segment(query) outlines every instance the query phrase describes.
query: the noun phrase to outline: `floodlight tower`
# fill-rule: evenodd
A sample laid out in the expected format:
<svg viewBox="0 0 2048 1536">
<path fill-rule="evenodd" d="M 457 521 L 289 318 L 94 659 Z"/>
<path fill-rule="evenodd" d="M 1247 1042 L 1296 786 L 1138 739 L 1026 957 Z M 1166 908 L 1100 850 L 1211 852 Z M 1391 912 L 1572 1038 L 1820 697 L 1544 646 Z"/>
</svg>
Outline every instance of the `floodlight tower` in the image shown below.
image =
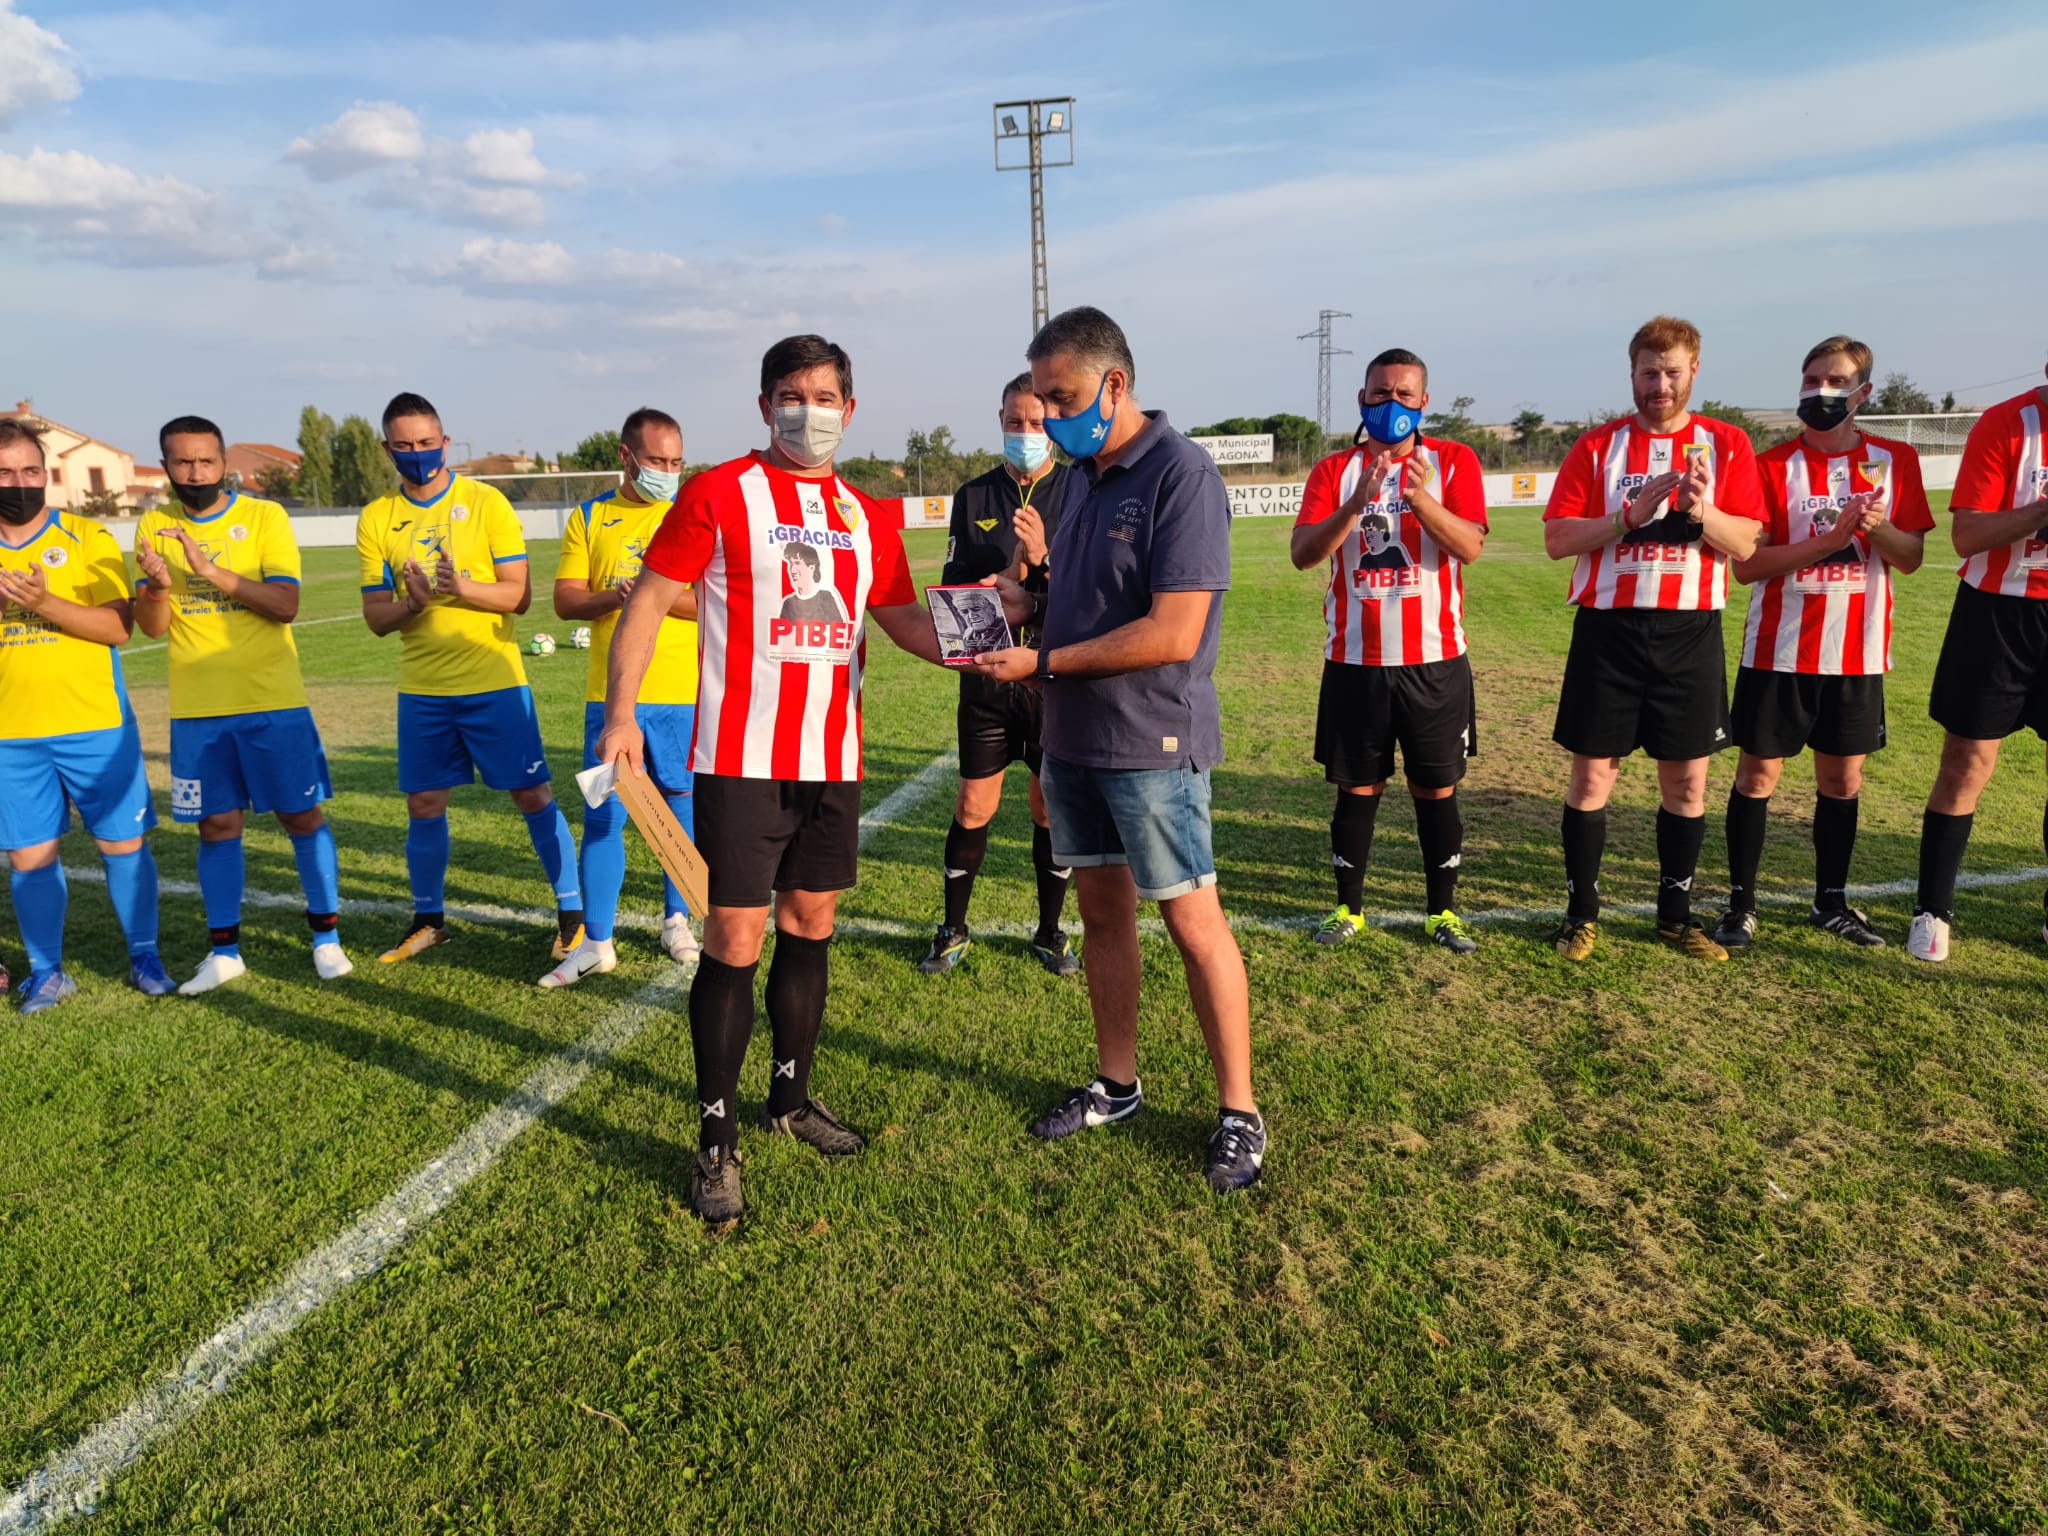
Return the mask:
<svg viewBox="0 0 2048 1536">
<path fill-rule="evenodd" d="M 1029 170 L 1030 178 L 1033 332 L 1041 328 L 1049 317 L 1042 172 L 1046 168 L 1073 165 L 1073 97 L 1062 97 L 998 103 L 993 107 L 995 163 L 998 171 Z M 1018 146 L 1028 146 L 1028 158 L 1016 158 Z M 1012 156 L 1006 164 L 1006 144 Z M 1048 156 L 1047 141 L 1053 141 Z"/>
<path fill-rule="evenodd" d="M 1319 343 L 1319 359 L 1317 420 L 1324 437 L 1330 436 L 1331 386 L 1331 357 L 1341 355 L 1352 355 L 1349 349 L 1336 348 L 1331 345 L 1331 321 L 1336 318 L 1351 318 L 1350 313 L 1323 308 L 1319 313 L 1319 323 L 1316 329 L 1300 335 L 1297 339 L 1317 339 Z"/>
</svg>

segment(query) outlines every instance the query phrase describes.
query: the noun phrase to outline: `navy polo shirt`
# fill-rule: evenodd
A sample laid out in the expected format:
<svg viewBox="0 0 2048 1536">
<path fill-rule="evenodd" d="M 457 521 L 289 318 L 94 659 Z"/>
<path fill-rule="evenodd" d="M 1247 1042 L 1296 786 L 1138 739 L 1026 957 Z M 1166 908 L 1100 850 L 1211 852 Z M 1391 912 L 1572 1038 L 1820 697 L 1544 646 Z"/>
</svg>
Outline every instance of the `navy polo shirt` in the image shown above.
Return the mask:
<svg viewBox="0 0 2048 1536">
<path fill-rule="evenodd" d="M 1041 644 L 1049 650 L 1096 638 L 1146 616 L 1158 592 L 1214 591 L 1198 650 L 1191 661 L 1104 677 L 1056 676 L 1044 692 L 1042 743 L 1045 753 L 1076 765 L 1115 770 L 1212 767 L 1223 759 L 1219 709 L 1213 681 L 1224 591 L 1230 586 L 1230 517 L 1227 493 L 1211 456 L 1171 427 L 1164 412 L 1146 412 L 1147 423 L 1114 464 L 1099 469 L 1094 458 L 1078 461 L 1082 473 L 1065 475 L 1049 558 L 1050 582 Z"/>
</svg>

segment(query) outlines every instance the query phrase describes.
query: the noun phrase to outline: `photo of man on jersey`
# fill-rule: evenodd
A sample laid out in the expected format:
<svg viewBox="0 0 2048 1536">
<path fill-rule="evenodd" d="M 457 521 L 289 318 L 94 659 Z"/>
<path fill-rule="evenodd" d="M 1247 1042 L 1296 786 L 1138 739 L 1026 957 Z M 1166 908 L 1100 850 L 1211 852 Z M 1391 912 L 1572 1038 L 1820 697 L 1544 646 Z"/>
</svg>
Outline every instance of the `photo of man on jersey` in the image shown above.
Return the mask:
<svg viewBox="0 0 2048 1536">
<path fill-rule="evenodd" d="M 835 590 L 822 586 L 822 563 L 816 550 L 804 545 L 792 544 L 786 547 L 784 557 L 786 579 L 791 590 L 781 605 L 781 618 L 794 621 L 821 621 L 834 624 L 847 622 L 845 607 Z"/>
<path fill-rule="evenodd" d="M 1364 551 L 1355 568 L 1359 570 L 1406 570 L 1414 568 L 1414 562 L 1401 540 L 1399 532 L 1400 511 L 1389 514 L 1377 514 L 1361 519 L 1359 526 Z"/>
</svg>

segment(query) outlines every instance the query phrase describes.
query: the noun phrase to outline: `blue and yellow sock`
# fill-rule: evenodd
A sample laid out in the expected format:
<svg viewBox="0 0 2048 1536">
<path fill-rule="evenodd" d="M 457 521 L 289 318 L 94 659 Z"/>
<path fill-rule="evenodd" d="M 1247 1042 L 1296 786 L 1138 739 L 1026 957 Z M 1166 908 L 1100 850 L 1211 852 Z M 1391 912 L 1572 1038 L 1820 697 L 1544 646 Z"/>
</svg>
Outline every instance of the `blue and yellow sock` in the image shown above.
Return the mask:
<svg viewBox="0 0 2048 1536">
<path fill-rule="evenodd" d="M 447 820 L 444 814 L 428 818 L 414 818 L 409 821 L 405 843 L 405 854 L 414 909 L 419 913 L 439 913 L 444 910 L 446 873 L 450 854 L 450 840 Z"/>
<path fill-rule="evenodd" d="M 586 810 L 583 820 L 580 865 L 586 935 L 597 943 L 611 939 L 626 868 L 626 854 L 624 837 L 625 807 L 613 796 L 598 807 Z"/>
<path fill-rule="evenodd" d="M 565 910 L 579 909 L 582 905 L 577 869 L 577 851 L 573 835 L 558 803 L 552 802 L 546 806 L 524 815 L 531 842 L 554 892 L 558 908 Z"/>
<path fill-rule="evenodd" d="M 131 957 L 156 952 L 158 940 L 159 887 L 158 868 L 147 842 L 131 852 L 118 854 L 101 853 L 109 896 Z"/>
<path fill-rule="evenodd" d="M 338 909 L 338 855 L 331 827 L 324 822 L 312 832 L 291 835 L 294 857 L 306 902 L 306 908 L 315 946 L 339 943 L 336 921 Z"/>
<path fill-rule="evenodd" d="M 10 885 L 13 904 L 31 975 L 61 969 L 63 940 L 69 887 L 60 861 L 55 861 L 36 870 L 11 870 Z"/>
<path fill-rule="evenodd" d="M 239 923 L 245 883 L 245 870 L 242 839 L 238 837 L 200 841 L 197 859 L 198 878 L 213 952 L 239 957 Z"/>
</svg>

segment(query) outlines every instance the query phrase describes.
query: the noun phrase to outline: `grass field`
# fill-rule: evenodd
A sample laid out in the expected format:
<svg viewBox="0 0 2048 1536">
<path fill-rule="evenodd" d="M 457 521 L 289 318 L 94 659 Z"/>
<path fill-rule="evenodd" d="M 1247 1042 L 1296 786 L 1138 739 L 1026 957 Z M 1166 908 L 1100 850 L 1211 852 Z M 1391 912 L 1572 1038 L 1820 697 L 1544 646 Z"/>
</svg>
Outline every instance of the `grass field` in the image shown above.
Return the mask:
<svg viewBox="0 0 2048 1536">
<path fill-rule="evenodd" d="M 1223 1531 L 2048 1531 L 2048 978 L 2037 876 L 1962 894 L 1952 963 L 1918 967 L 1902 951 L 1910 894 L 1865 901 L 1894 948 L 1858 955 L 1799 924 L 1810 876 L 1811 772 L 1795 763 L 1777 797 L 1762 947 L 1717 968 L 1657 948 L 1647 917 L 1611 911 L 1596 960 L 1568 970 L 1545 942 L 1562 895 L 1556 829 L 1566 763 L 1547 738 L 1570 621 L 1532 513 L 1506 513 L 1468 587 L 1482 750 L 1466 787 L 1465 911 L 1488 921 L 1469 960 L 1423 948 L 1411 922 L 1326 953 L 1305 932 L 1328 905 L 1327 792 L 1309 759 L 1320 641 L 1318 578 L 1290 569 L 1283 521 L 1241 524 L 1220 669 L 1229 761 L 1215 776 L 1217 853 L 1251 971 L 1256 1074 L 1275 1143 L 1262 1186 L 1219 1202 L 1198 1178 L 1214 1093 L 1171 946 L 1148 939 L 1141 1046 L 1150 1108 L 1128 1127 L 1045 1148 L 1022 1125 L 1092 1064 L 1083 990 L 1041 974 L 1021 941 L 1031 904 L 1022 778 L 1013 778 L 976 903 L 990 935 L 958 976 L 929 982 L 910 968 L 936 911 L 949 778 L 872 836 L 843 917 L 817 1090 L 874 1142 L 850 1167 L 749 1136 L 746 1220 L 713 1237 L 683 1207 L 694 1122 L 686 1025 L 669 1006 L 377 1271 L 344 1290 L 109 1488 L 89 1528 L 108 1532 Z M 364 963 L 395 933 L 406 893 L 392 742 L 396 647 L 345 621 L 302 631 L 301 646 L 333 766 L 344 894 L 393 906 L 343 919 L 357 974 L 327 988 L 313 982 L 288 846 L 272 824 L 249 835 L 250 886 L 287 899 L 247 914 L 248 979 L 199 1001 L 135 999 L 101 889 L 74 880 L 70 948 L 82 995 L 34 1021 L 0 1020 L 0 1487 L 11 1489 L 135 1396 L 578 1039 L 672 996 L 649 934 L 627 932 L 617 973 L 549 994 L 543 923 L 467 921 L 450 947 L 394 971 Z M 1909 881 L 1938 741 L 1924 699 L 1953 584 L 1945 552 L 1902 586 L 1889 748 L 1870 767 L 1856 881 Z M 952 682 L 876 642 L 867 708 L 871 807 L 950 747 Z M 525 910 L 548 904 L 522 825 L 502 795 L 457 795 L 450 902 Z M 2042 749 L 2017 739 L 1980 813 L 1968 868 L 1987 875 L 2041 864 Z M 1605 888 L 1614 905 L 1653 898 L 1653 773 L 1636 761 L 1616 798 Z M 581 654 L 529 661 L 560 784 L 580 752 Z M 1411 817 L 1398 796 L 1382 819 L 1367 905 L 1398 917 L 1421 905 Z M 165 783 L 162 651 L 127 663 L 158 787 Z M 309 554 L 305 618 L 355 612 L 347 552 Z M 166 897 L 163 952 L 182 976 L 205 944 L 196 896 Z M 1715 763 L 1702 907 L 1725 885 L 1719 826 L 1733 755 Z M 166 822 L 154 839 L 166 881 L 193 880 L 194 834 Z M 626 905 L 657 911 L 654 867 L 637 849 Z M 936 577 L 939 535 L 909 537 L 920 580 Z M 765 1091 L 765 1038 L 741 1090 L 750 1114 Z"/>
</svg>

